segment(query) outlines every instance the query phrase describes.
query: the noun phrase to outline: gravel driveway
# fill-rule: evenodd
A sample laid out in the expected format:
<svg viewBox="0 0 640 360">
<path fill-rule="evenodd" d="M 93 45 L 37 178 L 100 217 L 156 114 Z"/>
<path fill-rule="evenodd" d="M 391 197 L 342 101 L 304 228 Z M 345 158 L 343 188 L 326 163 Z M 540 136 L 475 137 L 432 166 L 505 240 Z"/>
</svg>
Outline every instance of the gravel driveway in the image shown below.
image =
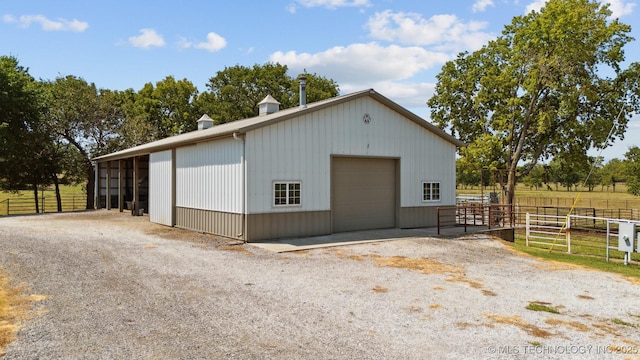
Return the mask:
<svg viewBox="0 0 640 360">
<path fill-rule="evenodd" d="M 614 359 L 638 358 L 640 341 L 640 285 L 619 276 L 561 264 L 543 262 L 512 252 L 500 241 L 477 235 L 454 240 L 429 238 L 392 241 L 280 254 L 214 237 L 148 223 L 148 219 L 104 210 L 95 212 L 0 218 L 0 266 L 16 282 L 25 282 L 31 294 L 43 295 L 46 299 L 35 304 L 32 311 L 38 315 L 24 323 L 17 340 L 8 347 L 5 359 L 100 359 L 123 358 L 148 359 L 303 359 L 307 358 L 338 359 L 514 359 L 537 358 Z M 559 314 L 525 309 L 533 301 L 559 310 Z"/>
</svg>

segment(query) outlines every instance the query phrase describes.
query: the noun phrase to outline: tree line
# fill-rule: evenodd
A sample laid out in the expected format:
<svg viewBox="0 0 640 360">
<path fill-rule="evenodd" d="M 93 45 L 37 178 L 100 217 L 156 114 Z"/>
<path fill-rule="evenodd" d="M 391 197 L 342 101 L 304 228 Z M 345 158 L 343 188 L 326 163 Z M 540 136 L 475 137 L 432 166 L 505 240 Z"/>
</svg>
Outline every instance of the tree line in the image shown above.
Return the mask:
<svg viewBox="0 0 640 360">
<path fill-rule="evenodd" d="M 603 191 L 610 191 L 615 192 L 617 184 L 626 184 L 626 192 L 640 197 L 640 147 L 632 146 L 624 155 L 624 159 L 614 158 L 605 163 L 603 157 L 587 157 L 582 161 L 568 161 L 561 157 L 557 157 L 544 164 L 537 164 L 528 171 L 526 175 L 516 174 L 518 183 L 535 190 L 558 190 L 563 189 L 568 191 L 581 190 L 583 186 L 589 191 L 594 191 L 598 186 Z M 467 167 L 468 162 L 461 158 L 456 161 L 457 179 L 457 184 L 463 188 L 482 186 L 504 185 L 506 181 L 506 169 L 500 169 L 490 168 L 480 169 L 473 167 Z M 523 168 L 519 166 L 516 171 L 520 172 Z"/>
<path fill-rule="evenodd" d="M 21 65 L 15 56 L 0 56 L 0 190 L 7 191 L 32 190 L 38 212 L 38 189 L 54 186 L 60 212 L 61 206 L 59 187 L 65 184 L 84 184 L 87 195 L 87 209 L 93 209 L 95 174 L 91 159 L 97 156 L 197 129 L 197 118 L 206 113 L 218 124 L 256 116 L 258 112 L 257 104 L 269 93 L 280 102 L 283 109 L 295 106 L 299 103 L 298 78 L 289 76 L 287 66 L 270 63 L 249 67 L 236 65 L 217 72 L 206 84 L 207 90 L 201 92 L 187 79 L 177 80 L 171 75 L 155 83 L 147 83 L 139 90 L 113 90 L 100 88 L 80 77 L 69 75 L 50 80 L 37 80 L 30 75 L 28 68 Z M 311 102 L 337 96 L 340 89 L 335 81 L 315 74 L 308 74 L 304 71 L 307 81 L 307 101 Z"/>
</svg>

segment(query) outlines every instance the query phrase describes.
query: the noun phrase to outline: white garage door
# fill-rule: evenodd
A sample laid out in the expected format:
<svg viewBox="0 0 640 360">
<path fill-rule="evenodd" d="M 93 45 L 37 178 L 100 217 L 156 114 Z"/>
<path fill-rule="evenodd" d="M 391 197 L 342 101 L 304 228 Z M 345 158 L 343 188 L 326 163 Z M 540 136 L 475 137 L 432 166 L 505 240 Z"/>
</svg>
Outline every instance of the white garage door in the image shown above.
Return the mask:
<svg viewBox="0 0 640 360">
<path fill-rule="evenodd" d="M 395 227 L 396 202 L 396 160 L 390 159 L 333 157 L 332 162 L 332 208 L 333 232 L 339 232 L 371 229 L 390 228 Z"/>
</svg>

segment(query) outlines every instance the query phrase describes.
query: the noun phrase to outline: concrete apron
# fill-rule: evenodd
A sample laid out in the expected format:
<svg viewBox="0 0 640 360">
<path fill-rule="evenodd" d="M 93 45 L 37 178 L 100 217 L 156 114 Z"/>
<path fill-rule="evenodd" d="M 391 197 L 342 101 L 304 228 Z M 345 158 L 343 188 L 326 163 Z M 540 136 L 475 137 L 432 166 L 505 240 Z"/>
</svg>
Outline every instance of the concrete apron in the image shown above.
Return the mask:
<svg viewBox="0 0 640 360">
<path fill-rule="evenodd" d="M 281 239 L 252 243 L 247 244 L 278 253 L 320 248 L 350 245 L 365 243 L 431 237 L 445 236 L 450 237 L 453 235 L 465 236 L 464 228 L 453 228 L 441 229 L 441 234 L 437 235 L 437 228 L 406 229 L 388 229 L 368 230 L 338 233 L 327 235 L 299 238 Z M 477 232 L 468 230 L 466 234 Z"/>
</svg>

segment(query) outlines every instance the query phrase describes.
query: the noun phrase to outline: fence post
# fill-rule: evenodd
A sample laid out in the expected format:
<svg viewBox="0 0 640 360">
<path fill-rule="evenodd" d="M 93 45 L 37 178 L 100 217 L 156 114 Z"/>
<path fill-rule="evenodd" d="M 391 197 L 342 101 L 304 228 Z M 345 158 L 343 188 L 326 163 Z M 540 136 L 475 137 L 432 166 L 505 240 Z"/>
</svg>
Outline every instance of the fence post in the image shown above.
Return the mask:
<svg viewBox="0 0 640 360">
<path fill-rule="evenodd" d="M 525 235 L 526 244 L 527 248 L 529 245 L 530 227 L 530 213 L 527 212 L 526 215 L 526 223 L 525 227 L 526 231 L 526 237 Z"/>
<path fill-rule="evenodd" d="M 45 211 L 45 198 L 43 195 L 42 200 L 42 211 L 41 211 L 44 215 Z"/>
<path fill-rule="evenodd" d="M 606 262 L 609 262 L 609 257 L 610 235 L 610 220 L 607 220 L 607 224 L 606 239 Z"/>
<path fill-rule="evenodd" d="M 10 207 L 9 203 L 10 199 L 8 197 L 7 199 L 7 216 L 11 215 L 10 214 Z"/>
<path fill-rule="evenodd" d="M 464 210 L 464 231 L 466 234 L 467 230 L 467 208 L 465 205 Z M 474 217 L 474 221 L 475 223 L 475 219 Z"/>
<path fill-rule="evenodd" d="M 570 213 L 567 217 L 566 234 L 567 248 L 568 250 L 567 251 L 570 255 L 571 251 L 571 220 L 572 216 Z"/>
</svg>

